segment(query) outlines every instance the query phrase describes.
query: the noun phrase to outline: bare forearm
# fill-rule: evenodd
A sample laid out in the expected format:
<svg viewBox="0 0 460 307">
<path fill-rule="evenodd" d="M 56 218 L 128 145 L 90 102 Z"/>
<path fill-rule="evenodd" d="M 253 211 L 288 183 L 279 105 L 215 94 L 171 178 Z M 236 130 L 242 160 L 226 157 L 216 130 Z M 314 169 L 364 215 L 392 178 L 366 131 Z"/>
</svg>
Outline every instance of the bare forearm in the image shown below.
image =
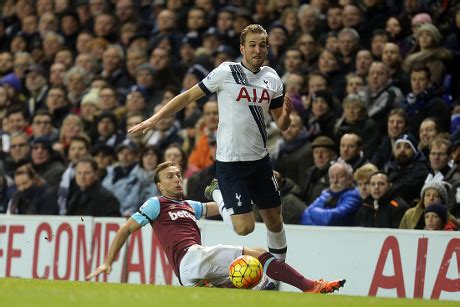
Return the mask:
<svg viewBox="0 0 460 307">
<path fill-rule="evenodd" d="M 175 97 L 170 101 L 157 113 L 152 116 L 158 116 L 159 119 L 165 116 L 170 116 L 175 114 L 186 106 L 192 102 L 197 100 L 205 95 L 202 89 L 197 85 L 188 90 L 180 94 Z"/>
<path fill-rule="evenodd" d="M 272 110 L 272 115 L 275 122 L 277 126 L 280 130 L 284 131 L 288 129 L 291 123 L 290 115 L 293 109 L 292 103 L 291 99 L 289 95 L 285 95 L 283 104 L 282 108 L 277 108 Z"/>
<path fill-rule="evenodd" d="M 284 113 L 283 114 L 283 115 L 278 118 L 275 122 L 278 128 L 282 131 L 284 131 L 288 129 L 291 123 L 290 116 Z"/>
<path fill-rule="evenodd" d="M 149 118 L 129 129 L 129 133 L 134 134 L 141 133 L 145 133 L 149 130 L 155 127 L 155 124 L 162 118 L 172 116 L 176 113 L 182 109 L 188 104 L 204 96 L 205 92 L 198 86 L 200 85 L 195 85 L 190 89 L 175 97 L 165 105 L 156 113 Z"/>
<path fill-rule="evenodd" d="M 190 103 L 189 98 L 187 94 L 187 92 L 184 92 L 175 97 L 170 101 L 163 106 L 159 111 L 152 116 L 157 116 L 160 118 L 169 116 L 177 113 L 178 112 Z"/>
<path fill-rule="evenodd" d="M 112 264 L 115 258 L 116 257 L 120 250 L 127 240 L 130 234 L 129 229 L 126 228 L 122 226 L 118 231 L 115 237 L 110 245 L 108 253 L 104 262 L 110 265 Z"/>
</svg>

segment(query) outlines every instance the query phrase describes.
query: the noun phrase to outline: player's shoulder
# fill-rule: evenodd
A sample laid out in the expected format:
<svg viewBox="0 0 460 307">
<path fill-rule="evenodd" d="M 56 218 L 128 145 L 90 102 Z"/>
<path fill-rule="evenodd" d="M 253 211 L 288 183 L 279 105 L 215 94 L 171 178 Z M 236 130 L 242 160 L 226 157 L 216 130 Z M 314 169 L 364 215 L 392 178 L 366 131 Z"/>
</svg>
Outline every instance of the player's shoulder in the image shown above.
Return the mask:
<svg viewBox="0 0 460 307">
<path fill-rule="evenodd" d="M 138 211 L 138 213 L 144 216 L 148 216 L 149 221 L 155 220 L 158 216 L 160 214 L 161 208 L 160 202 L 158 198 L 159 197 L 151 197 L 146 200 L 140 207 Z"/>
<path fill-rule="evenodd" d="M 217 68 L 219 69 L 226 70 L 230 71 L 232 66 L 236 65 L 240 65 L 240 63 L 228 61 L 224 61 L 226 62 L 222 62 Z"/>
<path fill-rule="evenodd" d="M 278 88 L 282 87 L 283 85 L 283 83 L 276 70 L 269 66 L 262 66 L 261 69 L 259 78 L 263 78 L 265 80 L 269 80 L 269 82 L 273 84 Z"/>
<path fill-rule="evenodd" d="M 231 74 L 232 70 L 231 66 L 236 64 L 238 63 L 230 62 L 223 62 L 212 71 L 208 74 L 205 80 L 207 81 L 211 81 L 212 80 L 216 81 L 220 80 L 224 78 L 229 74 Z"/>
<path fill-rule="evenodd" d="M 261 67 L 261 71 L 263 74 L 267 74 L 272 75 L 273 78 L 277 78 L 280 79 L 280 78 L 277 72 L 276 71 L 276 70 L 269 66 L 263 66 Z"/>
<path fill-rule="evenodd" d="M 155 197 L 151 197 L 146 200 L 141 207 L 142 210 L 142 208 L 151 207 L 155 207 L 160 206 L 160 200 L 156 195 Z"/>
</svg>

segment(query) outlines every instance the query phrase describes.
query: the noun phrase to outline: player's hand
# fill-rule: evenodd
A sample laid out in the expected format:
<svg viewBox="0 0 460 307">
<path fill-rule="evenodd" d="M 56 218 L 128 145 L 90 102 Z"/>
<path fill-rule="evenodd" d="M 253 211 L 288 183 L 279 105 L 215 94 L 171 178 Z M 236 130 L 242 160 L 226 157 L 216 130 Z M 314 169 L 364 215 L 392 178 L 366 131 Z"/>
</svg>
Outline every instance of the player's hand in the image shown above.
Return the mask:
<svg viewBox="0 0 460 307">
<path fill-rule="evenodd" d="M 293 109 L 292 101 L 290 96 L 286 94 L 285 93 L 284 100 L 283 108 L 286 115 L 290 115 Z"/>
<path fill-rule="evenodd" d="M 127 131 L 131 134 L 133 134 L 146 133 L 146 132 L 154 127 L 157 121 L 155 118 L 156 117 L 150 117 L 150 118 L 134 126 Z"/>
<path fill-rule="evenodd" d="M 112 270 L 111 265 L 105 263 L 101 265 L 96 269 L 96 270 L 92 272 L 84 278 L 87 280 L 89 280 L 103 273 L 109 274 L 111 271 Z"/>
</svg>

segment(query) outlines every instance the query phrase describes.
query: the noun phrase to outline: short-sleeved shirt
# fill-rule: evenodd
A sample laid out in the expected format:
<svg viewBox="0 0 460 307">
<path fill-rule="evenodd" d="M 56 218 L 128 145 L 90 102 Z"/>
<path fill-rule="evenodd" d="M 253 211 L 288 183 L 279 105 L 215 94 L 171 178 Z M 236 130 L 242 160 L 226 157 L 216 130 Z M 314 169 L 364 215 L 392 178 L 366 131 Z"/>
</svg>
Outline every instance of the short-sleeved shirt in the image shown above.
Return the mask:
<svg viewBox="0 0 460 307">
<path fill-rule="evenodd" d="M 180 279 L 180 275 L 179 270 L 180 262 L 189 247 L 195 244 L 201 244 L 201 234 L 196 220 L 202 216 L 204 203 L 188 200 L 177 200 L 162 196 L 149 198 L 132 217 L 138 223 L 143 226 L 150 223 L 177 277 Z"/>
<path fill-rule="evenodd" d="M 266 124 L 265 120 L 269 110 L 278 108 L 283 105 L 284 94 L 283 83 L 275 70 L 267 66 L 262 66 L 258 72 L 254 73 L 240 63 L 230 62 L 224 62 L 216 68 L 205 78 L 199 84 L 200 88 L 207 94 L 217 93 L 217 97 L 219 112 L 219 121 L 217 133 L 217 143 L 216 160 L 223 162 L 248 161 L 260 160 L 269 153 L 266 147 L 267 139 Z"/>
</svg>

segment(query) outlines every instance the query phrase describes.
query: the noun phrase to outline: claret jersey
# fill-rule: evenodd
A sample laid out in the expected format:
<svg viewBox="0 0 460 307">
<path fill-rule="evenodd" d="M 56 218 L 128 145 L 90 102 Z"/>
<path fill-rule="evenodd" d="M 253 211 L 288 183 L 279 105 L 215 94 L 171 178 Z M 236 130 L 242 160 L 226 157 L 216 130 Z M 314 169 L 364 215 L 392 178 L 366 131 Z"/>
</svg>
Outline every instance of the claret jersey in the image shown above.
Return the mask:
<svg viewBox="0 0 460 307">
<path fill-rule="evenodd" d="M 216 160 L 223 162 L 248 161 L 260 160 L 269 153 L 266 147 L 267 135 L 265 121 L 269 109 L 282 108 L 284 95 L 282 81 L 274 69 L 264 66 L 255 74 L 240 63 L 230 62 L 224 62 L 216 68 L 205 78 L 199 84 L 200 88 L 207 94 L 217 93 L 217 97 L 219 112 L 219 123 L 217 133 L 217 145 Z"/>
<path fill-rule="evenodd" d="M 202 217 L 204 204 L 199 202 L 188 200 L 178 200 L 172 199 L 162 196 L 149 198 L 132 217 L 138 223 L 143 226 L 150 223 L 163 248 L 170 263 L 177 277 L 180 279 L 179 272 L 180 261 L 187 251 L 189 247 L 195 244 L 201 244 L 201 234 L 196 220 Z"/>
</svg>

